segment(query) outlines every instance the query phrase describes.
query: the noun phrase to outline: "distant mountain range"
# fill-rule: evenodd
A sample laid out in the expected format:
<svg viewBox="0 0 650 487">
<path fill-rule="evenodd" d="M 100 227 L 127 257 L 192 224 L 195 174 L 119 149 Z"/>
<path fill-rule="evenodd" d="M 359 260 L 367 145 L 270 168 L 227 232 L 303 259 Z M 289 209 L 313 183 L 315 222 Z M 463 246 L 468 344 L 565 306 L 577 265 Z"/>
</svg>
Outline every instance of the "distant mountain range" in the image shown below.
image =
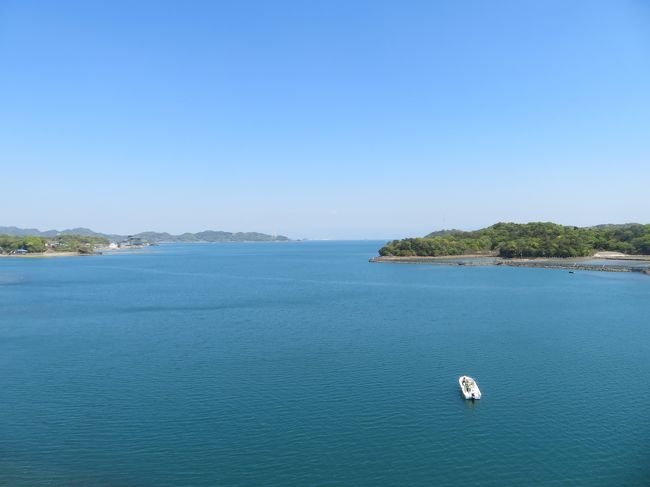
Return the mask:
<svg viewBox="0 0 650 487">
<path fill-rule="evenodd" d="M 230 232 L 208 230 L 203 232 L 193 233 L 184 233 L 180 235 L 174 235 L 164 232 L 143 232 L 132 235 L 150 243 L 177 242 L 189 243 L 192 242 L 245 242 L 290 241 L 288 237 L 280 235 L 271 235 L 255 232 L 238 232 L 234 233 Z M 127 235 L 107 234 L 95 232 L 87 228 L 73 228 L 60 231 L 54 230 L 40 231 L 34 228 L 0 227 L 0 235 L 54 237 L 58 235 L 77 235 L 93 237 L 102 237 L 112 241 L 121 241 L 126 239 Z"/>
</svg>

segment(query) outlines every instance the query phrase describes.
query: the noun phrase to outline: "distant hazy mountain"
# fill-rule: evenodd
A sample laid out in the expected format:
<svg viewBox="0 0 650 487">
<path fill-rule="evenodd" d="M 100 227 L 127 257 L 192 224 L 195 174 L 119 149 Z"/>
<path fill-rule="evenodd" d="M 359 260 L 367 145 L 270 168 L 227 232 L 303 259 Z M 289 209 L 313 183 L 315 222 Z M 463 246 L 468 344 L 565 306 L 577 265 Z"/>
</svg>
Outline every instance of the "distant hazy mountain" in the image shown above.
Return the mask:
<svg viewBox="0 0 650 487">
<path fill-rule="evenodd" d="M 16 227 L 0 227 L 0 234 L 4 235 L 19 236 L 30 236 L 34 235 L 47 237 L 56 235 L 58 232 L 52 230 L 48 231 L 42 232 L 36 229 L 31 228 L 23 229 Z"/>
<path fill-rule="evenodd" d="M 285 236 L 280 235 L 274 236 L 256 232 L 240 232 L 234 233 L 230 232 L 206 230 L 206 231 L 195 233 L 186 233 L 179 235 L 174 235 L 164 232 L 143 232 L 133 235 L 145 241 L 153 243 L 166 242 L 248 242 L 271 241 L 289 241 L 290 239 Z M 55 230 L 40 231 L 37 229 L 29 228 L 25 229 L 16 227 L 0 227 L 0 235 L 23 236 L 32 236 L 53 237 L 59 235 L 76 235 L 102 237 L 112 241 L 118 241 L 125 240 L 127 236 L 125 235 L 106 234 L 95 232 L 87 228 L 76 228 L 59 231 Z"/>
</svg>

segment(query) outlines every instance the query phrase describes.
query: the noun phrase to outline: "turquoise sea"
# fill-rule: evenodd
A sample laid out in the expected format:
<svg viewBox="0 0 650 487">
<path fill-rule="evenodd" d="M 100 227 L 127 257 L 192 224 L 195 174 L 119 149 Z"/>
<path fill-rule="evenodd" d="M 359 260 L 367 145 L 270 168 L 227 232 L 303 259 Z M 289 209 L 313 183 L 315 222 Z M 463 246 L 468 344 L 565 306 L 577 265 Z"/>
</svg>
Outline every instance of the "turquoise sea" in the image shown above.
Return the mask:
<svg viewBox="0 0 650 487">
<path fill-rule="evenodd" d="M 0 259 L 0 485 L 130 486 L 167 485 L 272 486 L 435 486 L 456 485 L 649 486 L 650 482 L 650 277 L 638 274 L 493 267 L 371 264 L 366 261 L 383 242 L 299 242 L 293 243 L 162 246 L 134 254 L 47 259 Z M 456 378 L 464 373 L 477 378 L 484 398 L 474 404 L 461 399 Z"/>
</svg>

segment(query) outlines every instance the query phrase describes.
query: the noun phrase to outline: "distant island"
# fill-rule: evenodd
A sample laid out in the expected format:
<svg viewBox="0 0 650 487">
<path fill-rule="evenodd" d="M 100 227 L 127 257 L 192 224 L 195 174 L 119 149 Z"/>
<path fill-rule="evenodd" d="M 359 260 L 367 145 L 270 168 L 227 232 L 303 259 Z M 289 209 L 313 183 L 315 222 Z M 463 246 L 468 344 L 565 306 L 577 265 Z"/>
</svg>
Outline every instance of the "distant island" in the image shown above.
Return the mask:
<svg viewBox="0 0 650 487">
<path fill-rule="evenodd" d="M 94 254 L 98 248 L 109 246 L 115 248 L 122 246 L 133 247 L 163 243 L 198 243 L 235 242 L 280 242 L 291 241 L 288 237 L 280 235 L 271 235 L 255 232 L 230 232 L 209 230 L 196 233 L 185 233 L 178 235 L 162 232 L 143 232 L 132 235 L 107 234 L 96 232 L 86 228 L 76 228 L 59 231 L 55 230 L 40 231 L 34 228 L 0 227 L 0 255 L 52 254 Z"/>
<path fill-rule="evenodd" d="M 563 226 L 558 224 L 537 222 L 524 224 L 508 223 L 500 223 L 475 231 L 446 230 L 435 232 L 421 238 L 407 238 L 390 242 L 379 250 L 379 256 L 409 257 L 416 256 L 437 257 L 442 256 L 491 255 L 506 258 L 540 258 L 549 257 L 564 258 L 592 256 L 599 251 L 607 251 L 635 255 L 650 255 L 650 225 L 632 223 L 628 224 L 611 224 L 588 227 Z"/>
</svg>

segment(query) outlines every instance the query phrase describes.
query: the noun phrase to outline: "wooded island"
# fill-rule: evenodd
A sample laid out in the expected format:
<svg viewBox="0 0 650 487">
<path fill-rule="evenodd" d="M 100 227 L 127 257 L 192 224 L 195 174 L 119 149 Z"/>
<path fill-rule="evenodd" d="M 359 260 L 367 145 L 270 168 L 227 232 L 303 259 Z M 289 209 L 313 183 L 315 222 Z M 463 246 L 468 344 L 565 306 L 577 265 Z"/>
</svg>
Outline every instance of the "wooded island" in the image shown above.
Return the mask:
<svg viewBox="0 0 650 487">
<path fill-rule="evenodd" d="M 409 257 L 418 256 L 429 257 L 477 254 L 494 255 L 505 258 L 521 258 L 554 257 L 565 258 L 590 256 L 599 251 L 609 251 L 635 255 L 650 255 L 650 225 L 632 224 L 615 225 L 611 224 L 588 227 L 564 226 L 558 224 L 543 222 L 521 224 L 511 223 L 500 223 L 475 231 L 448 230 L 438 231 L 421 238 L 407 238 L 390 242 L 378 251 L 381 256 Z"/>
</svg>

